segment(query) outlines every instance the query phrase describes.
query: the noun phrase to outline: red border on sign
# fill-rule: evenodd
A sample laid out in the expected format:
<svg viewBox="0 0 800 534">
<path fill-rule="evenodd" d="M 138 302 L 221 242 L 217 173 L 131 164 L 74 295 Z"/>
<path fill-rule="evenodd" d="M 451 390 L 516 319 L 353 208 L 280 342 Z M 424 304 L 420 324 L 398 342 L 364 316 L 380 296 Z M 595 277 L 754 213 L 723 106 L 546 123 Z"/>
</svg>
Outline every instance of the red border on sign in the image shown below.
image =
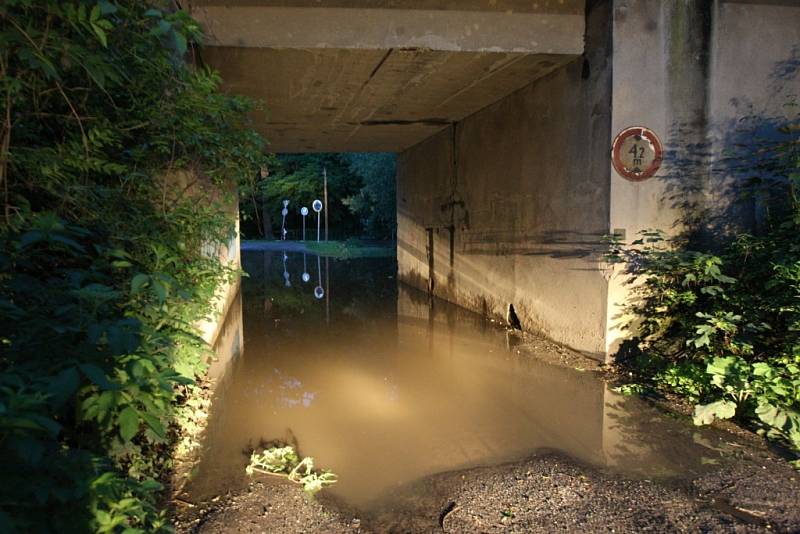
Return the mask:
<svg viewBox="0 0 800 534">
<path fill-rule="evenodd" d="M 638 126 L 623 129 L 615 138 L 612 145 L 612 162 L 615 169 L 623 178 L 636 182 L 642 181 L 653 176 L 660 167 L 663 160 L 663 149 L 660 140 L 653 131 L 647 128 Z M 654 159 L 650 166 L 640 172 L 630 171 L 622 164 L 620 153 L 622 143 L 628 138 L 634 136 L 640 136 L 647 139 L 653 146 L 655 154 Z"/>
</svg>

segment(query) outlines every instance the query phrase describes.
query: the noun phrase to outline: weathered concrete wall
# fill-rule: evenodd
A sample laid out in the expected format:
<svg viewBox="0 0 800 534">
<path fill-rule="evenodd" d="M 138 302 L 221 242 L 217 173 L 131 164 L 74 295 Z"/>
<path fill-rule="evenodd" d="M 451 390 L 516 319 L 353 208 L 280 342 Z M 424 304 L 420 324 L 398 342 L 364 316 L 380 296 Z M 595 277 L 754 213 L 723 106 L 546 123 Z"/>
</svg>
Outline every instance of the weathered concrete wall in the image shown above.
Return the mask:
<svg viewBox="0 0 800 534">
<path fill-rule="evenodd" d="M 676 234 L 693 229 L 695 234 L 710 240 L 719 231 L 733 232 L 755 224 L 754 206 L 736 202 L 737 183 L 752 176 L 754 165 L 746 159 L 757 151 L 755 138 L 775 135 L 775 117 L 797 116 L 798 108 L 786 107 L 791 95 L 800 95 L 797 72 L 800 65 L 800 6 L 795 2 L 778 1 L 760 2 L 719 1 L 664 2 L 656 0 L 616 0 L 613 25 L 613 134 L 633 125 L 647 126 L 656 132 L 664 142 L 665 160 L 656 176 L 642 182 L 629 182 L 612 171 L 611 186 L 610 229 L 623 232 L 630 243 L 642 230 L 657 228 Z M 622 312 L 631 290 L 618 266 L 609 283 L 607 352 L 612 355 L 630 333 L 621 328 L 631 318 Z M 742 156 L 731 159 L 731 151 Z"/>
<path fill-rule="evenodd" d="M 613 0 L 588 3 L 585 60 L 573 62 L 402 153 L 398 165 L 398 261 L 401 279 L 472 309 L 503 317 L 512 303 L 524 328 L 542 332 L 553 339 L 600 358 L 614 353 L 629 333 L 621 327 L 630 319 L 622 312 L 631 290 L 620 270 L 602 262 L 600 236 L 614 231 L 632 242 L 640 231 L 656 227 L 676 234 L 692 228 L 702 238 L 758 223 L 758 206 L 734 203 L 736 185 L 753 173 L 745 158 L 731 160 L 730 151 L 758 152 L 756 140 L 775 133 L 775 123 L 799 112 L 786 104 L 800 93 L 800 5 L 794 2 Z M 657 175 L 642 182 L 627 181 L 612 170 L 609 154 L 612 137 L 629 126 L 648 126 L 664 143 L 665 159 Z"/>
<path fill-rule="evenodd" d="M 775 128 L 791 119 L 798 121 L 800 111 L 800 2 L 775 2 L 759 5 L 737 2 L 722 2 L 717 5 L 712 29 L 713 45 L 709 58 L 708 141 L 710 145 L 710 187 L 706 195 L 708 205 L 713 208 L 711 225 L 719 226 L 713 219 L 718 215 L 729 222 L 738 222 L 750 227 L 759 227 L 759 214 L 756 203 L 731 204 L 735 187 L 752 176 L 751 168 L 759 163 L 763 140 L 787 140 Z"/>
<path fill-rule="evenodd" d="M 605 352 L 606 283 L 599 244 L 603 235 L 608 233 L 609 170 L 606 164 L 610 135 L 610 74 L 607 43 L 610 12 L 608 4 L 590 10 L 585 59 L 571 64 L 471 116 L 400 155 L 398 163 L 398 264 L 402 280 L 424 289 L 432 286 L 433 294 L 474 310 L 504 318 L 511 303 L 524 329 L 539 331 L 562 343 L 601 358 Z"/>
</svg>

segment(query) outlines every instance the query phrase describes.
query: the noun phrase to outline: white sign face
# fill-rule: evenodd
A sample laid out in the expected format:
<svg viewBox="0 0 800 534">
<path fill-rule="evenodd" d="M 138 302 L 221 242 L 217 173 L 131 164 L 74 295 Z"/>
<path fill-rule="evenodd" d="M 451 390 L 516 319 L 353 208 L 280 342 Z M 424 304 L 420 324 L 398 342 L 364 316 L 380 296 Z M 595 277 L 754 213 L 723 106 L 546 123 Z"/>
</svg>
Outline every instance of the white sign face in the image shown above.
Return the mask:
<svg viewBox="0 0 800 534">
<path fill-rule="evenodd" d="M 303 282 L 308 282 L 310 279 L 310 274 L 306 272 L 302 273 L 302 278 Z"/>
<path fill-rule="evenodd" d="M 281 212 L 282 216 L 284 216 L 285 217 L 288 213 L 288 211 L 285 207 Z"/>
<path fill-rule="evenodd" d="M 630 127 L 620 132 L 614 140 L 612 147 L 612 163 L 618 174 L 629 181 L 638 182 L 645 180 L 655 175 L 661 165 L 663 156 L 663 148 L 657 135 L 650 129 L 643 127 Z"/>
<path fill-rule="evenodd" d="M 321 201 L 317 199 L 313 201 L 312 206 L 313 210 L 318 213 L 321 212 L 323 206 Z"/>
<path fill-rule="evenodd" d="M 308 208 L 306 207 L 302 207 L 300 211 L 302 216 L 307 216 L 308 214 Z"/>
<path fill-rule="evenodd" d="M 283 205 L 284 207 L 288 207 L 289 203 L 289 200 L 283 200 Z"/>
</svg>

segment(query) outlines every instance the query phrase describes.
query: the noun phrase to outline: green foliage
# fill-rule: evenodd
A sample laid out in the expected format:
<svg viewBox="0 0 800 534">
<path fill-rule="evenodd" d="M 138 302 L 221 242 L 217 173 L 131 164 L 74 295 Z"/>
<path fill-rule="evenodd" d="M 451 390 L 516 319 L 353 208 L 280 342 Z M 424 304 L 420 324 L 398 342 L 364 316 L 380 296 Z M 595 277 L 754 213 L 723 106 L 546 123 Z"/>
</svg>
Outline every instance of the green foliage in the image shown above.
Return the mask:
<svg viewBox="0 0 800 534">
<path fill-rule="evenodd" d="M 680 239 L 669 240 L 659 231 L 646 231 L 629 247 L 612 242 L 611 260 L 625 262 L 635 296 L 628 309 L 637 317 L 634 357 L 628 362 L 642 376 L 700 403 L 695 408 L 695 424 L 707 424 L 714 420 L 736 418 L 800 452 L 800 206 L 796 192 L 800 179 L 797 135 L 768 151 L 773 161 L 769 167 L 772 177 L 762 194 L 769 197 L 763 232 L 718 238 L 702 248 Z M 797 127 L 784 127 L 785 132 L 798 132 Z"/>
<path fill-rule="evenodd" d="M 364 235 L 375 238 L 394 239 L 396 228 L 396 163 L 394 154 L 386 153 L 354 153 L 345 155 L 352 171 L 361 177 L 364 185 L 356 195 L 342 200 L 360 220 Z"/>
<path fill-rule="evenodd" d="M 637 395 L 644 393 L 646 389 L 642 384 L 634 383 L 630 383 L 626 384 L 622 384 L 614 388 L 614 391 L 626 396 Z"/>
<path fill-rule="evenodd" d="M 169 465 L 169 449 L 176 436 L 176 404 L 189 400 L 192 381 L 205 370 L 206 347 L 191 325 L 209 312 L 218 283 L 235 274 L 221 264 L 216 252 L 232 235 L 227 199 L 219 195 L 217 204 L 198 202 L 192 196 L 218 191 L 222 185 L 245 181 L 262 162 L 262 141 L 245 127 L 249 102 L 219 94 L 217 74 L 191 68 L 183 58 L 199 35 L 198 25 L 182 11 L 172 11 L 157 2 L 7 0 L 0 9 L 0 96 L 3 102 L 0 171 L 3 210 L 0 225 L 0 467 L 0 531 L 156 532 L 170 529 L 164 515 L 155 505 L 161 486 L 155 481 Z"/>
<path fill-rule="evenodd" d="M 254 451 L 251 455 L 250 461 L 246 469 L 246 473 L 251 476 L 257 473 L 284 475 L 289 480 L 303 486 L 305 492 L 311 495 L 316 494 L 325 487 L 335 484 L 337 480 L 337 476 L 329 471 L 315 471 L 313 458 L 305 457 L 301 460 L 292 446 L 287 446 L 264 449 L 260 454 Z"/>
<path fill-rule="evenodd" d="M 715 396 L 723 396 L 722 400 L 695 406 L 695 424 L 707 424 L 716 419 L 729 419 L 739 414 L 756 421 L 760 431 L 769 437 L 786 441 L 796 450 L 800 450 L 800 412 L 797 408 L 800 404 L 800 368 L 797 364 L 775 365 L 765 362 L 748 363 L 742 357 L 715 357 L 707 366 L 707 372 L 712 378 Z"/>
<path fill-rule="evenodd" d="M 265 471 L 271 473 L 289 473 L 300 461 L 292 446 L 267 448 L 260 453 L 253 452 L 246 470 L 248 475 L 252 475 L 256 470 Z"/>
<path fill-rule="evenodd" d="M 282 154 L 273 159 L 263 176 L 257 176 L 242 192 L 241 218 L 244 234 L 251 238 L 264 237 L 263 224 L 266 218 L 272 236 L 280 236 L 282 200 L 289 200 L 289 214 L 286 221 L 289 239 L 300 239 L 302 221 L 298 210 L 303 206 L 309 208 L 310 214 L 306 221 L 308 239 L 316 235 L 316 215 L 310 210 L 313 199 L 323 199 L 323 171 L 328 170 L 329 234 L 332 239 L 359 236 L 383 239 L 394 239 L 396 214 L 395 197 L 395 158 L 393 154 L 365 154 L 331 153 L 327 154 Z"/>
<path fill-rule="evenodd" d="M 251 188 L 244 192 L 241 213 L 243 233 L 250 238 L 264 234 L 259 228 L 263 224 L 262 219 L 266 214 L 273 236 L 280 237 L 282 200 L 289 200 L 289 215 L 286 220 L 287 228 L 291 230 L 290 239 L 299 239 L 302 221 L 298 210 L 304 205 L 310 212 L 306 222 L 309 239 L 316 234 L 316 215 L 310 208 L 314 199 L 323 199 L 323 171 L 327 170 L 328 182 L 328 216 L 330 236 L 352 235 L 358 231 L 359 222 L 341 200 L 355 194 L 362 185 L 360 177 L 351 172 L 342 154 L 285 154 L 277 156 L 268 170 L 268 176 L 258 177 Z"/>
<path fill-rule="evenodd" d="M 305 247 L 314 253 L 322 256 L 333 257 L 339 259 L 368 258 L 366 257 L 391 257 L 395 255 L 395 247 L 382 244 L 375 244 L 375 242 L 366 242 L 356 239 L 351 238 L 344 241 L 334 241 L 322 242 L 310 241 L 306 242 Z"/>
</svg>

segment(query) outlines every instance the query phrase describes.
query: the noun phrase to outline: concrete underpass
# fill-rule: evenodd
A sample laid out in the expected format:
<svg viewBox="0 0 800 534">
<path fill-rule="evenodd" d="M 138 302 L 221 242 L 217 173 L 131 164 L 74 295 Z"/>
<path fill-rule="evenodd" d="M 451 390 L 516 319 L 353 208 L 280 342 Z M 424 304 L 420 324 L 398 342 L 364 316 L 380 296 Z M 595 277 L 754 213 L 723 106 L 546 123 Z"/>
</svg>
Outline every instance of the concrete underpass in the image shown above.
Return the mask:
<svg viewBox="0 0 800 534">
<path fill-rule="evenodd" d="M 220 71 L 228 91 L 264 100 L 266 110 L 255 115 L 255 124 L 277 152 L 389 151 L 398 153 L 398 266 L 400 279 L 462 306 L 488 315 L 505 317 L 511 304 L 523 327 L 601 360 L 614 353 L 623 339 L 621 307 L 628 293 L 622 277 L 603 259 L 603 237 L 613 233 L 629 241 L 647 227 L 676 231 L 688 197 L 693 206 L 726 205 L 725 185 L 736 177 L 720 163 L 727 148 L 738 141 L 730 134 L 746 116 L 769 117 L 789 113 L 786 102 L 800 91 L 797 81 L 781 77 L 782 67 L 800 58 L 800 8 L 795 1 L 501 0 L 194 0 L 190 12 L 203 24 L 209 38 L 201 60 Z M 613 169 L 609 152 L 615 135 L 629 126 L 646 126 L 658 135 L 664 146 L 664 161 L 655 176 L 641 181 L 627 180 Z"/>
</svg>

